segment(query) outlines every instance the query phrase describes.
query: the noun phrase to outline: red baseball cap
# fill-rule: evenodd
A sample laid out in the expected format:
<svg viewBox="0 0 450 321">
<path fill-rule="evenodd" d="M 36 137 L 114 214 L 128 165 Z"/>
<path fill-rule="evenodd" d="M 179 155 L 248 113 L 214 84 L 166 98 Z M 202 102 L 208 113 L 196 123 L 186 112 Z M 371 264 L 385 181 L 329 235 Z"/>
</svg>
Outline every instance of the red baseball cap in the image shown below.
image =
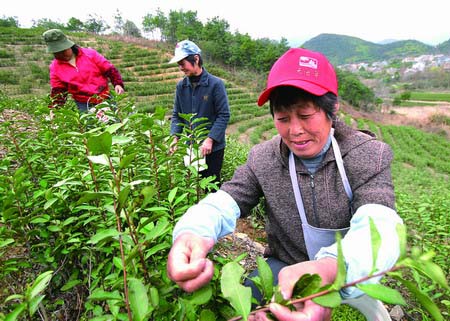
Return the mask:
<svg viewBox="0 0 450 321">
<path fill-rule="evenodd" d="M 337 97 L 338 93 L 338 86 L 336 74 L 332 65 L 324 55 L 320 53 L 301 48 L 291 48 L 276 61 L 269 72 L 267 83 L 267 87 L 260 95 L 258 99 L 258 106 L 261 106 L 268 101 L 270 95 L 273 89 L 280 86 L 291 86 L 299 88 L 318 96 L 323 95 L 328 92 L 333 92 Z"/>
</svg>

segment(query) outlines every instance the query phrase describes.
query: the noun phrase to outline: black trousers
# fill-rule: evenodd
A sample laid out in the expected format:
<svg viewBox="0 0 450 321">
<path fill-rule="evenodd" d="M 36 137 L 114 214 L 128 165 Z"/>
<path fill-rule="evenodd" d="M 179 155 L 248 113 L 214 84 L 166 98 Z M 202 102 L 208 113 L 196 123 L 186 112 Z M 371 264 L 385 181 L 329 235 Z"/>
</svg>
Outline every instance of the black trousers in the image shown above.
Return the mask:
<svg viewBox="0 0 450 321">
<path fill-rule="evenodd" d="M 217 183 L 219 187 L 220 186 L 220 182 L 221 176 L 220 176 L 223 163 L 224 155 L 224 149 L 223 149 L 212 152 L 212 153 L 208 155 L 207 154 L 205 159 L 208 168 L 207 169 L 200 172 L 200 173 L 202 177 L 206 177 L 215 176 L 215 183 Z"/>
</svg>

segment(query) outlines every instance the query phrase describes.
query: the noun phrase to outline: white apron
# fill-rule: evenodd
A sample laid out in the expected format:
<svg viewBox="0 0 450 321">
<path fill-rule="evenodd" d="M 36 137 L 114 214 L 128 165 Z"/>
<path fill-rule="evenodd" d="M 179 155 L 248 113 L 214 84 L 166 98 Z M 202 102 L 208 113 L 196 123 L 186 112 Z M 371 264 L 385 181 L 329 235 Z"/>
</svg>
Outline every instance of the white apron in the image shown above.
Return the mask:
<svg viewBox="0 0 450 321">
<path fill-rule="evenodd" d="M 308 224 L 299 187 L 295 166 L 294 154 L 290 151 L 289 158 L 289 170 L 295 198 L 302 225 L 303 233 L 309 259 L 313 260 L 320 248 L 332 245 L 335 241 L 335 235 L 339 232 L 342 237 L 347 233 L 350 227 L 339 229 L 328 229 L 315 227 Z M 366 295 L 363 295 L 357 298 L 344 300 L 341 303 L 349 305 L 358 310 L 365 316 L 368 321 L 391 321 L 390 315 L 384 306 L 381 301 L 372 298 Z M 350 203 L 353 198 L 352 190 L 346 175 L 339 146 L 334 136 L 334 129 L 332 129 L 331 138 L 333 150 L 337 165 L 344 187 Z"/>
</svg>

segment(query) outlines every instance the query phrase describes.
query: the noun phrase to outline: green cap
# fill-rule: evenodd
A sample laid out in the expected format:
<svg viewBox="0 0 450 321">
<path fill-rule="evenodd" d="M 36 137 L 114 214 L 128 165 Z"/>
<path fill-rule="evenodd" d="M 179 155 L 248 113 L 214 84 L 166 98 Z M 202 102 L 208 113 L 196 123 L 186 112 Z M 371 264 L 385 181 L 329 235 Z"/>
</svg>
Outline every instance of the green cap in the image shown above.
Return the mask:
<svg viewBox="0 0 450 321">
<path fill-rule="evenodd" d="M 72 47 L 75 43 L 68 39 L 61 30 L 57 29 L 51 29 L 43 33 L 43 38 L 47 45 L 47 52 L 52 53 L 60 52 Z"/>
</svg>

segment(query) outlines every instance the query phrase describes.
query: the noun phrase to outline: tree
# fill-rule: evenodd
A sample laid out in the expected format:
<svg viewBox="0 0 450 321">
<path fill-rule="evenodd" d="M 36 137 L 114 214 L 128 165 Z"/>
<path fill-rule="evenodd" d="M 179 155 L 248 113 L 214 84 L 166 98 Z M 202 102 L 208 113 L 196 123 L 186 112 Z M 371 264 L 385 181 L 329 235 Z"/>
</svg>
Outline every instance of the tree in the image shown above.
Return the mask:
<svg viewBox="0 0 450 321">
<path fill-rule="evenodd" d="M 162 11 L 158 8 L 156 12 L 156 15 L 148 14 L 144 16 L 142 24 L 143 26 L 143 30 L 146 32 L 151 32 L 154 36 L 155 32 L 159 34 L 159 37 L 161 41 L 166 41 L 165 35 L 162 30 L 165 30 L 168 23 L 168 19 L 167 19 Z"/>
<path fill-rule="evenodd" d="M 32 27 L 34 28 L 38 28 L 38 27 L 46 29 L 64 29 L 65 27 L 65 25 L 63 23 L 51 20 L 51 19 L 46 18 L 42 18 L 37 20 L 32 20 L 33 24 Z"/>
<path fill-rule="evenodd" d="M 123 35 L 125 36 L 138 37 L 142 37 L 140 29 L 131 21 L 127 19 L 123 26 Z"/>
<path fill-rule="evenodd" d="M 4 17 L 0 18 L 0 27 L 19 27 L 19 23 L 17 19 L 17 17 L 10 17 L 2 16 Z"/>
<path fill-rule="evenodd" d="M 231 41 L 232 36 L 229 30 L 229 23 L 225 20 L 218 18 L 220 17 L 215 17 L 211 19 L 208 19 L 207 23 L 204 25 L 202 35 L 201 34 L 202 42 L 202 46 L 205 52 L 207 52 L 213 57 L 222 61 L 225 61 L 229 55 L 229 47 L 228 45 Z"/>
<path fill-rule="evenodd" d="M 92 33 L 99 34 L 109 29 L 109 27 L 106 22 L 103 18 L 96 15 L 97 14 L 93 15 L 89 14 L 89 18 L 86 20 L 85 25 L 85 30 Z"/>
<path fill-rule="evenodd" d="M 124 27 L 124 23 L 121 12 L 120 13 L 119 9 L 116 9 L 116 13 L 114 17 L 114 31 L 119 34 L 122 34 L 123 32 Z"/>
<path fill-rule="evenodd" d="M 168 41 L 174 43 L 184 39 L 189 39 L 195 42 L 200 40 L 203 28 L 203 24 L 198 20 L 196 11 L 190 11 L 190 10 L 186 12 L 182 11 L 172 11 L 172 9 L 169 13 L 168 26 Z"/>
<path fill-rule="evenodd" d="M 339 85 L 339 89 L 340 97 L 356 108 L 366 111 L 372 111 L 378 102 L 374 93 L 371 89 L 363 84 L 354 74 L 337 69 L 337 74 Z"/>
<path fill-rule="evenodd" d="M 72 31 L 80 31 L 84 30 L 84 23 L 80 20 L 74 17 L 71 17 L 68 21 L 66 25 L 66 29 Z"/>
</svg>

